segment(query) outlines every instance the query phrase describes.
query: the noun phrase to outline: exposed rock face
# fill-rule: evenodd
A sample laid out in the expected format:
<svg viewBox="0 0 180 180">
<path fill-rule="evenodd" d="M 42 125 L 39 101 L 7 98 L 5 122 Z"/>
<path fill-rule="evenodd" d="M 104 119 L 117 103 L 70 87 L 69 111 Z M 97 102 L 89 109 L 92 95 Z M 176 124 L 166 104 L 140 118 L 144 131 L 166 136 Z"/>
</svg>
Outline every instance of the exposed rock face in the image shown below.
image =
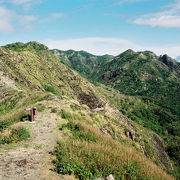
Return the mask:
<svg viewBox="0 0 180 180">
<path fill-rule="evenodd" d="M 174 60 L 167 55 L 163 55 L 161 58 L 162 62 L 167 66 L 170 68 L 174 68 L 179 74 L 180 68 L 180 67 L 175 60 Z"/>
<path fill-rule="evenodd" d="M 163 55 L 162 58 L 163 63 L 167 65 L 169 67 L 173 67 L 174 64 L 173 63 L 171 59 L 171 58 L 166 55 Z"/>
<path fill-rule="evenodd" d="M 125 130 L 123 130 L 125 135 L 133 141 L 136 139 L 134 138 L 138 138 L 140 146 L 140 149 L 142 153 L 146 155 L 147 154 L 145 148 L 143 139 L 140 134 L 137 133 L 136 129 L 129 119 L 122 114 L 115 106 L 109 103 L 106 103 L 105 108 L 106 109 L 107 109 L 109 110 L 105 113 L 109 116 L 111 116 L 113 113 L 113 117 L 117 119 L 117 120 L 129 128 Z M 116 133 L 113 132 L 113 133 L 103 127 L 100 129 L 104 134 L 108 134 L 114 137 L 117 137 L 118 138 L 116 134 Z M 110 127 L 112 125 L 110 124 L 106 124 Z M 121 128 L 119 127 L 118 127 L 116 128 Z M 111 112 L 110 114 L 108 113 Z"/>
<path fill-rule="evenodd" d="M 112 173 L 111 176 L 110 174 L 107 178 L 106 176 L 106 180 L 114 180 Z"/>
<path fill-rule="evenodd" d="M 173 167 L 168 156 L 165 151 L 164 147 L 163 142 L 160 137 L 156 134 L 154 134 L 152 138 L 152 142 L 153 141 L 156 154 L 159 160 L 164 166 L 167 170 L 173 170 Z"/>
<path fill-rule="evenodd" d="M 135 133 L 128 130 L 125 130 L 125 135 L 130 138 L 134 141 L 135 139 Z"/>
<path fill-rule="evenodd" d="M 85 104 L 92 109 L 102 108 L 103 106 L 103 102 L 99 99 L 98 98 L 94 93 L 92 90 L 88 93 L 90 94 L 84 93 L 86 92 L 80 91 L 78 93 L 78 98 L 82 104 Z"/>
</svg>

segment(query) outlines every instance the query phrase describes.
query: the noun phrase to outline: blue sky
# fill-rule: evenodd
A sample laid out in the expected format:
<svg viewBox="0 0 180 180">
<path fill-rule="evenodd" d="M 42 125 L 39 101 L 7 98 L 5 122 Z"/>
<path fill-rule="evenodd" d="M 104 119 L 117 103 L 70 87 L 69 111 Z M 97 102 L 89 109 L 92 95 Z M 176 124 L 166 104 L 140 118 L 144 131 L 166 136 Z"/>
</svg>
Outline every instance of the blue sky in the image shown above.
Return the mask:
<svg viewBox="0 0 180 180">
<path fill-rule="evenodd" d="M 0 45 L 19 41 L 23 42 L 36 41 L 46 44 L 50 48 L 55 48 L 65 50 L 69 49 L 84 50 L 98 55 L 107 54 L 117 55 L 130 48 L 136 51 L 147 50 L 151 50 L 158 54 L 167 54 L 174 58 L 180 55 L 180 0 L 0 0 Z"/>
</svg>

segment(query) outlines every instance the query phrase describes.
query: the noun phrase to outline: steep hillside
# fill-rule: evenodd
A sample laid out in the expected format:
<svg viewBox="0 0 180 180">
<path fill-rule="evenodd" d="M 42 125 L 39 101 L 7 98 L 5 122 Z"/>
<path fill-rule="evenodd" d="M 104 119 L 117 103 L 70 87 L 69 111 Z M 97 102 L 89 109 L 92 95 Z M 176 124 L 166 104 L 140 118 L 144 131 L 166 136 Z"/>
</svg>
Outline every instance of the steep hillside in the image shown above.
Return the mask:
<svg viewBox="0 0 180 180">
<path fill-rule="evenodd" d="M 68 179 L 93 179 L 107 176 L 111 174 L 117 179 L 174 179 L 164 171 L 172 171 L 172 165 L 165 151 L 162 139 L 154 132 L 134 122 L 129 119 L 118 110 L 122 110 L 123 102 L 116 104 L 116 100 L 126 100 L 125 106 L 130 102 L 131 98 L 127 102 L 126 97 L 116 98 L 121 96 L 118 91 L 111 90 L 104 86 L 95 87 L 71 69 L 62 63 L 49 51 L 47 47 L 36 42 L 30 42 L 26 44 L 20 43 L 10 44 L 0 48 L 0 160 L 0 179 L 6 180 L 15 178 L 44 179 L 63 179 L 57 173 L 65 175 L 64 177 Z M 29 113 L 25 110 L 28 107 L 37 107 L 38 111 L 35 124 L 27 122 L 30 117 Z M 98 63 L 100 59 L 89 64 L 96 67 L 93 71 L 98 70 Z M 99 65 L 103 66 L 105 65 L 102 61 Z M 82 52 L 80 52 L 81 56 L 85 57 Z M 109 63 L 108 59 L 105 63 Z"/>
<path fill-rule="evenodd" d="M 125 115 L 135 122 L 158 133 L 166 141 L 166 149 L 171 158 L 174 162 L 175 166 L 180 167 L 180 145 L 180 127 L 179 123 L 180 115 L 180 67 L 179 63 L 166 55 L 162 56 L 158 56 L 149 51 L 141 52 L 135 52 L 131 50 L 128 50 L 123 53 L 104 63 L 102 63 L 97 67 L 93 68 L 88 77 L 93 82 L 97 82 L 102 83 L 111 88 L 110 89 L 112 96 L 107 95 L 107 98 Z M 113 95 L 114 89 L 125 95 L 118 98 L 117 93 Z M 69 64 L 70 67 L 78 71 L 78 69 Z"/>
<path fill-rule="evenodd" d="M 170 58 L 166 55 L 158 57 L 151 52 L 140 52 L 136 53 L 131 50 L 129 50 L 116 57 L 110 62 L 101 67 L 94 77 L 98 81 L 105 84 L 110 86 L 118 90 L 123 94 L 133 96 L 137 96 L 141 97 L 142 101 L 147 104 L 152 111 L 154 117 L 149 117 L 149 120 L 159 121 L 160 126 L 164 127 L 161 130 L 153 128 L 159 133 L 165 134 L 167 130 L 169 134 L 174 135 L 179 135 L 179 125 L 178 125 L 180 114 L 179 110 L 180 108 L 180 93 L 179 89 L 180 81 L 180 65 L 175 61 Z M 141 112 L 138 116 L 135 112 L 133 113 L 141 118 L 141 113 L 144 117 L 146 112 Z M 150 114 L 146 116 L 151 116 Z"/>
<path fill-rule="evenodd" d="M 98 67 L 99 68 L 104 64 L 107 62 L 111 61 L 113 58 L 113 56 L 108 55 L 100 56 L 96 56 L 84 51 L 75 51 L 73 50 L 63 51 L 55 49 L 56 50 L 51 50 L 51 51 L 55 56 L 59 58 L 61 62 L 65 64 L 69 67 L 75 70 L 81 74 L 83 76 L 91 80 L 91 75 L 94 73 L 92 72 L 98 71 Z"/>
<path fill-rule="evenodd" d="M 31 42 L 26 44 L 20 43 L 10 44 L 0 48 L 0 55 L 1 59 L 0 64 L 0 70 L 6 74 L 12 79 L 16 81 L 21 87 L 27 89 L 41 91 L 50 91 L 58 95 L 67 96 L 79 99 L 83 103 L 94 108 L 101 107 L 101 102 L 98 102 L 98 100 L 94 93 L 92 88 L 90 84 L 71 70 L 57 60 L 55 56 L 51 54 L 47 47 L 41 44 L 35 42 Z"/>
</svg>

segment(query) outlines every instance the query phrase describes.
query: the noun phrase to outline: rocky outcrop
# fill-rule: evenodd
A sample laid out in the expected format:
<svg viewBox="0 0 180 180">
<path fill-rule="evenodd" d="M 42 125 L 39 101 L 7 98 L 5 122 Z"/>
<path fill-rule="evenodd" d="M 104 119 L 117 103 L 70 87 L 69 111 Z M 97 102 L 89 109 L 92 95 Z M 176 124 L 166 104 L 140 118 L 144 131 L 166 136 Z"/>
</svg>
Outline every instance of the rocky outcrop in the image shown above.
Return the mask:
<svg viewBox="0 0 180 180">
<path fill-rule="evenodd" d="M 165 151 L 164 147 L 163 142 L 160 137 L 156 134 L 153 134 L 152 139 L 153 144 L 154 142 L 154 149 L 158 159 L 162 164 L 163 165 L 165 169 L 169 170 L 173 170 L 173 167 L 168 156 Z"/>
<path fill-rule="evenodd" d="M 114 178 L 112 174 L 110 175 L 105 178 L 97 178 L 93 180 L 114 180 Z"/>
</svg>

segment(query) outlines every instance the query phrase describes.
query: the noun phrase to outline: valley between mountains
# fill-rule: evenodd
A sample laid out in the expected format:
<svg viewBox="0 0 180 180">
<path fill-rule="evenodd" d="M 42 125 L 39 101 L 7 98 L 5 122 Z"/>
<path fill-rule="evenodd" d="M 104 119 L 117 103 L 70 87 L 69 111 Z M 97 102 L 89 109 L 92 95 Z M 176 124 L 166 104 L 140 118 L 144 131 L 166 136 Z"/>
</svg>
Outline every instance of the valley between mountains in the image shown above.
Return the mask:
<svg viewBox="0 0 180 180">
<path fill-rule="evenodd" d="M 115 57 L 110 55 L 96 56 L 84 51 L 73 51 L 49 50 L 46 46 L 37 42 L 21 43 L 19 42 L 0 47 L 0 180 L 17 180 L 70 179 L 104 179 L 112 173 L 115 180 L 124 180 L 135 179 L 139 180 L 174 179 L 180 179 L 180 67 L 180 63 L 166 55 L 158 56 L 149 51 L 139 52 L 128 50 Z M 30 107 L 37 107 L 36 122 L 30 124 L 30 113 L 25 109 Z"/>
</svg>

